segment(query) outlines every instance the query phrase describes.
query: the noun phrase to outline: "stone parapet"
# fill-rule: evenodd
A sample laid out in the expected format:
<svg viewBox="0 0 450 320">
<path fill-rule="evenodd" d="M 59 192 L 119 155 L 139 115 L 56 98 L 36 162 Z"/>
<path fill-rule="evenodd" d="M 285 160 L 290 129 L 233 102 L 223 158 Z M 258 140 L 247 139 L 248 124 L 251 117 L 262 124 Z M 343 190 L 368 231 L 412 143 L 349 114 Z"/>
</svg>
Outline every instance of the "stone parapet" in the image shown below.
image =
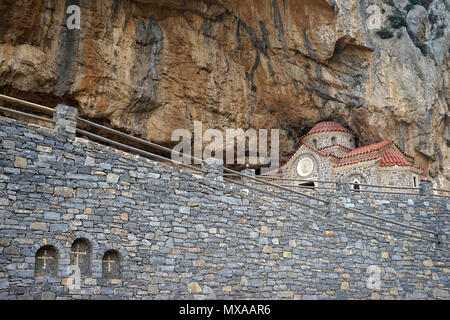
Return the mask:
<svg viewBox="0 0 450 320">
<path fill-rule="evenodd" d="M 307 192 L 320 198 L 333 201 L 330 206 L 296 195 L 282 194 L 304 204 L 300 205 L 258 192 L 247 193 L 245 188 L 223 182 L 223 163 L 214 159 L 205 161 L 202 176 L 74 136 L 74 121 L 62 117 L 55 127 L 61 135 L 42 127 L 0 117 L 0 299 L 294 299 L 449 299 L 448 216 L 450 205 L 446 198 L 418 195 L 414 196 L 347 192 L 320 192 L 312 189 Z M 438 244 L 342 220 L 346 217 L 400 231 L 405 228 L 348 212 L 347 208 L 352 208 L 385 218 L 438 232 L 442 241 Z M 78 238 L 89 242 L 90 274 L 77 280 L 68 269 L 72 264 L 73 250 L 72 246 Z M 54 246 L 58 257 L 58 273 L 49 277 L 35 276 L 37 251 L 47 245 Z M 115 249 L 120 255 L 120 276 L 115 279 L 105 278 L 105 252 Z M 380 280 L 376 288 L 370 284 L 375 271 Z M 408 230 L 409 233 L 430 238 L 426 233 Z M 329 209 L 329 214 L 320 213 L 315 207 Z M 61 144 L 61 136 L 69 137 Z"/>
<path fill-rule="evenodd" d="M 59 105 L 55 108 L 54 119 L 54 127 L 57 139 L 65 139 L 69 141 L 73 141 L 75 137 L 76 131 L 76 127 L 77 119 L 76 121 L 77 113 L 77 109 L 75 108 L 63 105 Z"/>
</svg>

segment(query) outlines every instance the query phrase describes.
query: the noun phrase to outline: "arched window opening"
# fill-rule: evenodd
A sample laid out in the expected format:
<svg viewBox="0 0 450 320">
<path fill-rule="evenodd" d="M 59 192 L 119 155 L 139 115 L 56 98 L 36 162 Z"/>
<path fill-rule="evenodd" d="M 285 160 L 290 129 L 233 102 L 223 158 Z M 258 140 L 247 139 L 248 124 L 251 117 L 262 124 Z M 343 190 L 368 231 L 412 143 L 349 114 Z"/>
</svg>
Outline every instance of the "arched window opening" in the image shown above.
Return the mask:
<svg viewBox="0 0 450 320">
<path fill-rule="evenodd" d="M 336 137 L 332 137 L 331 140 L 331 145 L 335 145 L 336 143 Z"/>
<path fill-rule="evenodd" d="M 314 148 L 316 148 L 317 150 L 318 147 L 316 138 L 315 140 L 314 138 L 313 143 Z"/>
<path fill-rule="evenodd" d="M 89 276 L 91 271 L 91 267 L 90 266 L 91 262 L 90 258 L 91 254 L 91 248 L 88 240 L 80 238 L 80 239 L 75 240 L 73 244 L 72 244 L 70 260 L 70 264 L 76 266 L 80 267 L 80 276 Z"/>
<path fill-rule="evenodd" d="M 115 250 L 109 250 L 105 252 L 105 253 L 102 260 L 102 274 L 103 278 L 108 279 L 115 279 L 120 278 L 120 254 Z"/>
<path fill-rule="evenodd" d="M 58 252 L 56 248 L 50 245 L 45 245 L 38 250 L 35 256 L 35 277 L 56 277 L 58 273 Z"/>
<path fill-rule="evenodd" d="M 413 185 L 416 189 L 417 185 L 417 179 L 414 175 L 413 180 Z"/>
<path fill-rule="evenodd" d="M 353 189 L 359 191 L 360 189 L 360 185 L 359 181 L 355 180 L 353 183 Z"/>
</svg>

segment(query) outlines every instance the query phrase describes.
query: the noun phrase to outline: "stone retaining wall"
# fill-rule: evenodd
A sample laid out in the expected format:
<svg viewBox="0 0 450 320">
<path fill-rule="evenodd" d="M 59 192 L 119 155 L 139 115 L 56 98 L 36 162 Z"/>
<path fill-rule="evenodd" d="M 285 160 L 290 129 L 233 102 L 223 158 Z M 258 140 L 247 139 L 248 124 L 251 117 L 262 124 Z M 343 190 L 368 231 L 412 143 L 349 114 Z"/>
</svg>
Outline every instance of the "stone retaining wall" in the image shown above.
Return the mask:
<svg viewBox="0 0 450 320">
<path fill-rule="evenodd" d="M 356 194 L 343 190 L 320 196 L 333 200 L 330 206 L 296 196 L 305 207 L 222 182 L 220 165 L 208 162 L 203 173 L 194 174 L 80 138 L 75 138 L 75 112 L 70 107 L 57 106 L 55 130 L 0 117 L 0 299 L 71 299 L 75 298 L 162 299 L 243 299 L 247 298 L 328 299 L 449 299 L 448 222 L 449 205 L 446 198 L 423 196 Z M 439 232 L 439 244 L 370 228 L 343 220 L 353 218 L 426 237 L 432 237 L 426 233 L 409 231 L 403 227 L 387 224 L 368 217 L 358 217 L 341 208 L 338 204 Z M 86 239 L 89 243 L 90 275 L 78 281 L 70 269 L 72 245 L 76 239 Z M 45 245 L 56 247 L 58 258 L 58 273 L 52 277 L 35 276 L 36 252 Z M 106 280 L 102 267 L 103 254 L 112 248 L 120 254 L 120 277 Z M 329 210 L 328 214 L 306 207 L 311 204 Z"/>
</svg>

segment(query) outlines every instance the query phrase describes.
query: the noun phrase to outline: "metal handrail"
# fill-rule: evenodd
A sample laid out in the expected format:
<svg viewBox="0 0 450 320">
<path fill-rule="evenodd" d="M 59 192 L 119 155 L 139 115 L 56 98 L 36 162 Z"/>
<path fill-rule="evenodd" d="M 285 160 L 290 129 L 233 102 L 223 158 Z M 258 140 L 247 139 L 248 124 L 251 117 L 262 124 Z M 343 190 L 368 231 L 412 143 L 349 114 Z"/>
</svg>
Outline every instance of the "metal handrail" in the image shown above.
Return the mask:
<svg viewBox="0 0 450 320">
<path fill-rule="evenodd" d="M 76 117 L 77 120 L 92 126 L 106 131 L 129 139 L 133 141 L 141 143 L 148 146 L 154 147 L 163 151 L 171 153 L 173 150 L 145 140 L 126 134 L 120 131 L 103 126 L 91 121 L 78 117 Z M 229 171 L 232 175 L 244 177 L 260 182 L 260 183 L 275 186 L 275 185 L 265 181 L 260 180 L 252 176 L 249 176 L 233 170 L 224 167 L 224 171 Z M 312 196 L 297 192 L 294 192 L 295 194 L 312 199 L 326 203 L 329 202 Z M 203 163 L 203 160 L 183 153 L 179 152 L 179 155 L 188 157 L 192 160 Z M 283 188 L 283 190 L 288 191 L 293 191 L 288 189 Z"/>
<path fill-rule="evenodd" d="M 266 179 L 285 181 L 311 182 L 324 183 L 337 184 L 338 182 L 337 181 L 317 180 L 300 179 L 286 178 L 270 176 L 266 176 L 260 175 L 258 177 Z M 383 185 L 375 185 L 367 184 L 353 183 L 349 182 L 348 184 L 353 185 L 365 186 L 369 187 L 380 188 L 401 189 L 416 190 L 420 190 L 420 188 L 414 187 L 393 186 Z M 450 191 L 443 190 L 437 189 L 433 189 L 433 190 L 450 192 Z"/>
<path fill-rule="evenodd" d="M 26 101 L 19 99 L 7 96 L 0 94 L 0 100 L 3 100 L 8 102 L 15 103 L 28 107 L 40 110 L 41 111 L 52 114 L 56 111 L 55 110 L 51 108 L 37 104 Z"/>
<path fill-rule="evenodd" d="M 161 156 L 129 146 L 88 132 L 83 130 L 77 129 L 77 131 L 87 136 L 90 136 L 102 141 L 113 144 L 138 152 L 167 161 L 169 161 L 195 170 L 202 171 L 198 168 Z M 256 178 L 233 170 L 228 168 L 224 168 L 226 171 L 261 183 L 267 185 L 302 196 L 328 204 L 331 202 L 312 196 L 308 195 L 268 182 Z M 351 212 L 359 214 L 382 221 L 398 225 L 404 227 L 433 234 L 438 235 L 436 232 L 412 226 L 407 225 L 388 219 L 376 216 L 357 210 L 345 207 L 337 203 L 337 206 Z M 323 211 L 322 209 L 299 202 L 288 198 L 283 197 L 283 199 L 311 208 L 317 209 Z M 239 183 L 231 179 L 225 178 L 223 180 L 241 185 L 253 189 L 254 187 Z M 274 193 L 264 191 L 263 193 L 269 194 L 273 196 Z M 130 136 L 121 132 L 121 136 L 125 137 Z M 135 139 L 145 141 L 136 137 Z M 104 127 L 100 125 L 96 125 L 99 127 Z M 279 197 L 281 196 L 277 195 L 275 196 Z M 117 130 L 109 129 L 115 131 Z"/>
<path fill-rule="evenodd" d="M 441 195 L 433 194 L 429 196 L 439 197 L 450 198 L 450 196 L 446 195 Z"/>
<path fill-rule="evenodd" d="M 429 233 L 433 234 L 437 236 L 440 234 L 436 232 L 418 227 L 408 225 L 395 221 L 381 217 L 367 213 L 366 213 L 362 211 L 350 208 L 348 208 L 340 204 L 336 204 L 337 206 L 353 213 L 360 214 L 364 216 L 379 220 L 385 222 L 408 228 L 418 231 L 426 232 Z"/>
<path fill-rule="evenodd" d="M 412 229 L 413 230 L 425 232 L 433 234 L 433 235 L 438 236 L 439 234 L 437 232 L 409 225 L 404 224 L 393 220 L 381 217 L 367 213 L 364 212 L 356 209 L 348 208 L 338 203 L 335 205 L 340 208 L 353 213 L 358 214 L 378 220 L 388 223 L 391 223 L 400 226 Z M 358 190 L 353 190 L 356 191 L 360 191 Z M 404 193 L 399 193 L 402 194 Z"/>
<path fill-rule="evenodd" d="M 364 190 L 360 189 L 350 189 L 350 191 L 355 192 L 364 192 L 373 193 L 390 194 L 408 195 L 417 195 L 421 196 L 421 194 L 419 193 L 415 193 L 401 192 L 383 191 Z"/>
<path fill-rule="evenodd" d="M 433 191 L 444 192 L 449 192 L 450 194 L 450 190 L 440 189 L 432 189 Z"/>
<path fill-rule="evenodd" d="M 382 227 L 371 224 L 364 222 L 358 221 L 350 218 L 344 217 L 339 219 L 344 220 L 346 220 L 350 222 L 359 224 L 389 232 L 400 234 L 408 237 L 415 238 L 432 242 L 439 244 L 440 242 L 439 240 L 427 238 L 415 235 L 413 235 L 403 232 L 399 231 L 389 228 Z"/>
<path fill-rule="evenodd" d="M 168 148 L 146 140 L 139 138 L 133 136 L 114 129 L 109 128 L 107 127 L 85 119 L 78 117 L 76 117 L 76 121 L 77 120 L 84 123 L 94 127 L 117 135 L 131 140 L 151 147 L 157 148 L 157 149 L 171 153 L 173 152 L 173 150 Z M 178 154 L 188 157 L 192 160 L 202 163 L 203 163 L 203 160 L 180 152 Z"/>
<path fill-rule="evenodd" d="M 173 150 L 159 145 L 146 140 L 129 135 L 117 130 L 113 129 L 107 127 L 85 119 L 78 117 L 77 116 L 77 120 L 94 127 L 120 136 L 145 145 L 156 148 L 163 151 L 170 152 L 170 154 Z M 279 178 L 269 177 L 272 179 L 277 180 L 296 181 L 313 182 L 332 183 L 336 183 L 336 181 L 310 180 L 298 179 L 293 179 Z M 184 153 L 179 152 L 179 154 L 192 160 L 203 163 L 203 160 Z M 243 176 L 239 173 L 229 173 L 231 174 L 224 173 L 224 175 L 233 176 Z M 419 188 L 395 187 L 390 187 L 388 188 L 409 189 L 415 189 L 419 190 Z M 362 186 L 385 187 L 387 186 L 368 185 L 364 184 L 359 184 Z M 311 196 L 303 194 L 300 195 L 305 197 L 310 198 Z M 267 184 L 267 181 L 262 181 L 261 184 Z M 322 199 L 314 198 L 314 200 L 323 201 Z M 252 176 L 245 176 L 248 178 L 252 179 Z M 360 190 L 364 192 L 369 192 L 364 190 Z M 224 170 L 228 170 L 228 169 L 224 167 Z M 285 185 L 279 185 L 277 186 L 287 186 Z M 261 177 L 267 178 L 263 176 L 257 176 Z M 329 189 L 334 189 L 332 188 L 326 188 Z M 320 189 L 325 189 L 324 187 Z M 382 191 L 378 193 L 383 193 Z"/>
<path fill-rule="evenodd" d="M 37 120 L 49 122 L 53 123 L 54 121 L 55 120 L 51 119 L 35 115 L 34 115 L 19 111 L 3 107 L 0 107 L 0 110 L 5 112 L 9 112 L 21 115 L 22 116 L 32 118 Z"/>
<path fill-rule="evenodd" d="M 0 94 L 0 99 L 12 103 L 20 104 L 20 105 L 32 108 L 51 114 L 55 113 L 55 109 L 51 108 L 38 104 L 16 98 Z M 122 135 L 123 133 L 119 131 L 103 126 L 97 124 L 97 123 L 78 117 L 77 116 L 77 120 L 78 120 L 101 129 L 107 130 L 118 135 Z M 329 183 L 338 183 L 335 181 L 314 180 L 294 179 L 290 179 L 273 177 L 267 176 L 260 176 L 260 178 L 266 178 L 276 180 L 283 180 L 312 182 Z M 145 140 L 134 137 L 130 135 L 126 135 L 126 137 L 141 143 L 147 144 L 165 151 L 172 152 L 172 150 Z M 25 116 L 39 120 L 53 122 L 53 120 L 47 118 L 41 117 L 10 109 L 1 107 L 4 111 L 16 113 Z M 361 186 L 366 186 L 382 188 L 410 189 L 418 189 L 420 188 L 406 187 L 384 186 L 380 185 L 358 184 Z M 192 160 L 203 161 L 190 155 L 183 154 L 183 156 L 189 156 Z M 450 190 L 440 189 L 433 189 L 433 191 L 446 192 L 450 192 Z M 355 184 L 354 182 L 349 184 Z"/>
<path fill-rule="evenodd" d="M 345 217 L 336 216 L 337 219 L 341 220 L 345 220 L 354 223 L 370 227 L 381 230 L 398 234 L 409 237 L 428 241 L 439 244 L 440 242 L 439 240 L 428 238 L 423 237 L 406 233 L 389 228 L 377 226 L 369 223 Z M 244 184 L 228 178 L 224 178 L 224 181 L 242 186 L 243 187 L 257 191 L 272 196 L 276 195 L 276 197 L 289 202 L 297 204 L 301 206 L 310 208 L 311 209 L 320 211 L 327 214 L 329 213 L 329 210 L 326 210 L 306 204 L 298 202 L 298 201 L 282 196 L 251 186 Z M 421 229 L 420 227 L 415 229 Z"/>
<path fill-rule="evenodd" d="M 75 118 L 82 122 L 92 126 L 106 131 L 129 139 L 149 146 L 154 147 L 167 152 L 172 152 L 172 149 L 167 148 L 151 142 L 129 135 L 119 131 L 115 130 L 85 119 L 78 117 Z M 228 168 L 224 167 L 224 171 L 228 171 L 228 172 L 238 176 L 245 177 L 264 184 L 274 186 L 280 188 L 285 191 L 291 192 L 301 196 L 323 202 L 327 204 L 329 203 L 328 201 L 312 196 L 282 187 L 276 185 L 259 179 L 253 176 L 246 175 Z M 193 160 L 203 163 L 203 160 L 183 153 L 179 152 L 179 155 L 186 156 Z M 101 136 L 97 136 L 97 138 Z"/>
<path fill-rule="evenodd" d="M 226 171 L 230 173 L 233 173 L 242 177 L 247 178 L 260 183 L 263 184 L 275 187 L 284 191 L 287 191 L 294 194 L 321 202 L 326 204 L 330 204 L 328 200 L 325 200 L 309 195 L 296 191 L 284 187 L 280 187 L 279 185 L 271 183 L 271 182 L 264 181 L 259 179 L 254 176 L 247 175 L 237 171 L 224 167 L 224 171 Z"/>
<path fill-rule="evenodd" d="M 116 146 L 133 151 L 134 152 L 142 154 L 148 157 L 150 157 L 158 159 L 164 161 L 168 161 L 173 163 L 179 165 L 189 168 L 193 170 L 201 172 L 202 171 L 200 168 L 171 159 L 146 151 L 112 140 L 89 132 L 81 129 L 76 128 L 77 132 L 84 135 Z"/>
<path fill-rule="evenodd" d="M 288 187 L 296 188 L 313 189 L 318 190 L 322 189 L 331 190 L 336 190 L 336 188 L 334 187 L 320 187 L 312 186 L 298 185 L 280 184 L 279 185 L 279 186 Z"/>
<path fill-rule="evenodd" d="M 327 210 L 314 206 L 297 201 L 265 190 L 258 188 L 239 182 L 238 181 L 226 178 L 223 178 L 223 180 L 243 187 L 249 189 L 263 193 L 269 195 L 273 197 L 274 196 L 280 199 L 293 203 L 297 204 L 303 207 L 305 207 L 322 212 L 328 214 L 329 214 L 329 210 Z"/>
<path fill-rule="evenodd" d="M 354 223 L 367 226 L 372 228 L 394 233 L 402 235 L 408 237 L 427 241 L 439 244 L 440 242 L 439 240 L 418 236 L 395 230 L 390 228 L 382 227 L 353 219 L 345 217 L 336 216 L 337 219 L 341 220 L 345 220 Z M 275 194 L 276 197 L 286 201 L 298 204 L 302 206 L 305 206 L 314 210 L 317 210 L 325 213 L 329 213 L 329 211 L 309 205 Z M 246 188 L 250 189 L 273 196 L 274 194 L 265 190 L 243 184 L 231 179 L 224 178 L 225 181 L 242 186 Z M 316 218 L 318 217 L 313 217 Z"/>
<path fill-rule="evenodd" d="M 161 156 L 119 143 L 114 141 L 88 132 L 83 130 L 77 129 L 77 131 L 87 136 L 90 136 L 102 141 L 120 146 L 121 147 L 130 149 L 136 152 L 140 152 L 160 159 L 182 165 L 192 169 L 202 171 L 198 168 Z M 299 192 L 265 181 L 259 179 L 225 167 L 224 170 L 235 175 L 251 179 L 265 185 L 269 185 L 282 190 L 286 191 L 308 198 L 327 204 L 331 202 Z M 76 117 L 78 121 L 80 119 L 86 123 L 96 125 L 94 126 L 101 129 L 105 128 L 108 131 L 141 143 L 152 146 L 156 146 L 163 150 L 172 152 L 172 150 L 147 141 L 139 138 L 134 137 L 116 130 L 105 127 L 81 118 Z M 424 229 L 412 226 L 409 226 L 395 221 L 379 217 L 369 214 L 337 204 L 337 206 L 349 211 L 386 222 L 412 229 L 426 232 L 437 235 L 438 233 Z M 325 212 L 329 212 L 328 211 L 312 206 L 287 198 L 283 197 L 282 199 L 292 202 L 314 209 Z M 231 182 L 248 188 L 255 189 L 255 188 L 242 183 L 239 183 L 231 179 L 224 178 L 225 181 Z M 282 197 L 271 192 L 263 191 L 257 188 L 260 191 L 273 196 Z M 185 156 L 193 158 L 190 154 Z M 178 153 L 183 156 L 186 154 Z M 197 159 L 202 161 L 201 159 Z"/>
<path fill-rule="evenodd" d="M 399 186 L 377 185 L 364 184 L 356 183 L 348 183 L 351 185 L 367 186 L 368 187 L 383 188 L 400 189 L 421 190 L 419 189 L 421 188 L 413 187 L 407 187 Z"/>
<path fill-rule="evenodd" d="M 305 182 L 309 182 L 326 183 L 331 183 L 335 184 L 338 182 L 334 181 L 316 180 L 301 179 L 283 178 L 272 177 L 260 175 L 258 175 L 258 177 L 268 179 L 284 181 L 292 181 Z"/>
<path fill-rule="evenodd" d="M 199 168 L 155 154 L 108 139 L 81 129 L 77 128 L 77 132 L 98 140 L 151 157 L 153 157 L 164 161 L 168 161 L 179 165 L 184 166 L 196 171 L 202 171 Z M 262 183 L 276 188 L 324 203 L 329 204 L 330 201 L 325 200 L 296 191 L 259 179 L 253 176 L 247 175 L 237 171 L 224 167 L 224 171 Z M 78 117 L 76 119 L 83 122 L 130 139 L 147 145 L 155 147 L 161 150 L 172 152 L 172 150 L 156 144 L 121 132 L 95 123 Z M 412 229 L 427 232 L 438 236 L 439 234 L 433 231 L 403 224 L 398 222 L 368 214 L 361 211 L 345 207 L 337 203 L 337 206 L 351 212 L 359 214 L 386 222 Z M 49 108 L 21 100 L 0 95 L 0 98 L 8 101 L 26 105 L 26 106 L 53 113 L 54 109 Z M 278 197 L 285 200 L 320 211 L 329 213 L 329 211 L 293 200 L 282 196 L 276 195 Z M 224 178 L 226 181 L 243 186 L 250 189 L 256 189 L 261 192 L 274 196 L 274 193 L 266 191 L 226 178 Z M 373 226 L 382 230 L 390 231 L 391 230 L 378 226 Z M 180 155 L 186 156 L 192 159 L 196 159 L 190 155 L 186 155 L 179 152 Z M 355 220 L 353 222 L 364 224 Z M 400 233 L 400 232 L 393 230 L 392 232 Z M 197 159 L 202 162 L 203 164 L 203 159 Z M 412 235 L 405 234 L 405 235 L 412 236 Z"/>
<path fill-rule="evenodd" d="M 327 204 L 329 204 L 329 201 L 325 200 L 289 189 L 276 184 L 274 184 L 259 179 L 228 168 L 224 168 L 224 171 L 259 182 L 265 185 L 269 185 L 282 190 L 287 191 L 308 198 Z M 362 215 L 408 228 L 421 231 L 428 232 L 432 234 L 439 235 L 436 232 L 412 226 L 410 226 L 391 220 L 379 217 L 356 210 L 337 204 L 337 206 L 354 213 L 358 213 Z M 139 142 L 152 146 L 156 146 L 163 150 L 172 152 L 172 150 L 147 141 L 139 138 L 133 137 L 116 130 L 105 127 L 81 118 L 76 117 L 78 121 L 80 119 L 86 123 L 96 125 L 94 126 L 101 129 L 105 128 L 108 131 L 133 140 Z M 95 137 L 97 139 L 110 143 L 112 142 L 117 145 L 137 151 L 143 152 L 142 150 L 119 143 L 113 141 L 109 139 L 81 130 L 76 129 L 81 133 Z M 156 156 L 161 159 L 182 165 L 198 171 L 198 168 L 161 156 L 148 152 L 144 152 L 154 157 Z M 237 183 L 233 180 L 224 178 L 226 181 L 242 185 L 248 188 L 255 188 L 245 184 Z M 291 201 L 311 208 L 320 209 L 303 203 L 299 203 L 294 200 L 289 200 Z M 274 193 L 264 192 L 269 194 L 274 195 Z M 187 155 L 192 158 L 194 157 Z"/>
<path fill-rule="evenodd" d="M 360 189 L 350 189 L 350 191 L 355 192 L 378 193 L 381 194 L 404 195 L 407 195 L 422 196 L 424 195 L 419 192 L 420 193 L 401 192 L 383 191 L 364 190 Z M 450 195 L 443 195 L 431 194 L 428 196 L 441 197 L 446 197 L 446 198 L 450 197 Z"/>
</svg>

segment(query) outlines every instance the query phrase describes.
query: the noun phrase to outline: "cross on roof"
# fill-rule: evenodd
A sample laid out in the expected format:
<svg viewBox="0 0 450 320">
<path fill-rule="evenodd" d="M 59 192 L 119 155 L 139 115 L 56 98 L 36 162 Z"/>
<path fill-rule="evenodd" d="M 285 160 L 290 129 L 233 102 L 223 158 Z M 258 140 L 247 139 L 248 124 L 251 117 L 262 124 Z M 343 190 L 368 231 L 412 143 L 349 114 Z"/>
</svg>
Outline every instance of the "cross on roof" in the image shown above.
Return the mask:
<svg viewBox="0 0 450 320">
<path fill-rule="evenodd" d="M 43 256 L 38 256 L 37 259 L 43 260 L 43 270 L 46 270 L 47 266 L 47 260 L 50 260 L 55 259 L 53 257 L 49 256 L 47 256 L 47 252 L 48 252 L 46 248 L 44 251 L 44 252 Z"/>
<path fill-rule="evenodd" d="M 79 256 L 86 255 L 86 252 L 84 251 L 80 251 L 80 245 L 78 242 L 75 249 L 76 250 L 71 253 L 75 255 L 75 264 L 78 265 L 79 263 Z M 76 251 L 77 250 L 79 251 Z"/>
<path fill-rule="evenodd" d="M 109 255 L 106 257 L 108 258 L 103 261 L 106 262 L 108 266 L 108 272 L 111 272 L 111 264 L 116 263 L 116 261 L 114 260 L 112 260 L 110 255 Z"/>
</svg>

